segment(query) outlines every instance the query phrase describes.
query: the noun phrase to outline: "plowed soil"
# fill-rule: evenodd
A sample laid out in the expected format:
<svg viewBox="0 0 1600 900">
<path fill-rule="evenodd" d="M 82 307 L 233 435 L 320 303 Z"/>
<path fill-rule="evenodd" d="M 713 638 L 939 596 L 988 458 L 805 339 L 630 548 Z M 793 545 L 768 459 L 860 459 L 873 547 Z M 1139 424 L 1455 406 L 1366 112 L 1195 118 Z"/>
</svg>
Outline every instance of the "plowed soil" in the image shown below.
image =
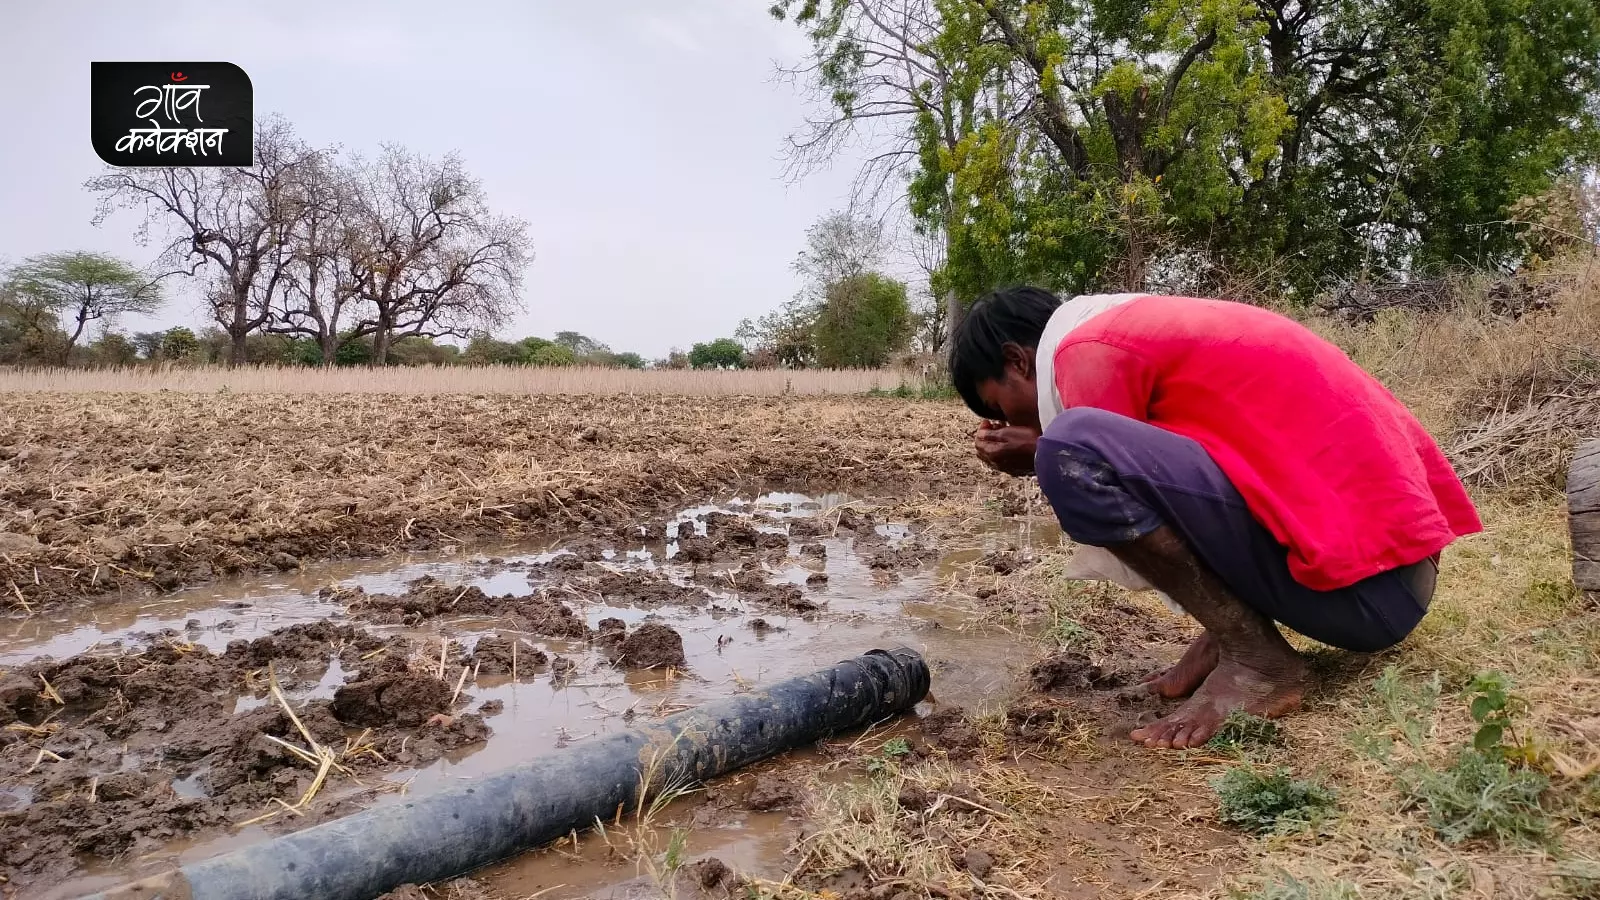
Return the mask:
<svg viewBox="0 0 1600 900">
<path fill-rule="evenodd" d="M 294 569 L 310 559 L 371 556 L 512 535 L 608 531 L 650 512 L 750 483 L 821 484 L 832 490 L 890 487 L 895 497 L 938 496 L 996 481 L 973 460 L 964 434 L 970 417 L 956 405 L 849 399 L 725 399 L 197 394 L 0 395 L 0 603 L 17 611 L 35 611 L 88 598 L 174 590 L 233 573 Z M 752 532 L 729 537 L 754 542 Z"/>
</svg>

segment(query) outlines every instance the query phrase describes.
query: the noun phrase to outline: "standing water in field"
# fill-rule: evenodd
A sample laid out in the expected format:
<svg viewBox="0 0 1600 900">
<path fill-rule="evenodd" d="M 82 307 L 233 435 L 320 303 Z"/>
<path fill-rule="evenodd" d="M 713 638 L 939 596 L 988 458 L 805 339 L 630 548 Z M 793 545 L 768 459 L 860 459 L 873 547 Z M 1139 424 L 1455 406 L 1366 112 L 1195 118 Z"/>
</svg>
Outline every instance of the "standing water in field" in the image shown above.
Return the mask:
<svg viewBox="0 0 1600 900">
<path fill-rule="evenodd" d="M 0 622 L 0 717 L 0 846 L 0 868 L 15 886 L 59 882 L 42 896 L 71 896 L 279 833 L 516 764 L 529 756 L 822 667 L 876 647 L 907 645 L 923 652 L 935 672 L 931 704 L 980 705 L 1009 686 L 1013 639 L 973 624 L 964 611 L 929 600 L 942 566 L 961 565 L 1007 537 L 983 532 L 966 547 L 932 550 L 926 530 L 883 519 L 844 498 L 770 494 L 748 501 L 733 499 L 574 541 L 495 548 L 492 555 L 455 554 L 315 567 L 282 578 L 229 583 L 135 604 L 107 604 L 64 617 Z M 751 871 L 779 872 L 782 846 L 772 830 L 795 798 L 783 779 L 753 774 L 734 778 L 754 796 L 697 830 L 685 852 L 712 852 Z M 590 841 L 578 857 L 538 853 L 505 865 L 493 876 L 509 890 L 573 897 L 634 877 L 609 846 L 595 853 Z"/>
</svg>

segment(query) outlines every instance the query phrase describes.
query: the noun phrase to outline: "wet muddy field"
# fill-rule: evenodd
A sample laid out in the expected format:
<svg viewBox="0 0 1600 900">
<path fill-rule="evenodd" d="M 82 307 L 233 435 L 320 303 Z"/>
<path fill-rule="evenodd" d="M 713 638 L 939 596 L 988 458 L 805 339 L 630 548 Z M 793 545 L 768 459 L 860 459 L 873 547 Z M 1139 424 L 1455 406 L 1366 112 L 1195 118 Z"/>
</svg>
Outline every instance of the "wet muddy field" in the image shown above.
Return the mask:
<svg viewBox="0 0 1600 900">
<path fill-rule="evenodd" d="M 824 666 L 877 647 L 910 646 L 924 653 L 935 673 L 935 693 L 919 712 L 935 716 L 952 705 L 972 708 L 1006 691 L 1034 654 L 970 606 L 931 600 L 939 576 L 998 550 L 1023 557 L 1060 536 L 1023 515 L 941 542 L 939 521 L 889 518 L 872 504 L 836 495 L 769 494 L 734 497 L 568 539 L 489 547 L 450 547 L 398 559 L 306 565 L 273 577 L 218 582 L 204 588 L 0 622 L 0 893 L 65 898 L 509 765 L 555 748 Z M 793 771 L 819 760 L 804 750 L 717 784 L 700 801 L 688 853 L 710 853 L 746 872 L 777 877 L 792 830 L 784 825 L 797 799 Z M 510 896 L 538 893 L 552 898 L 629 893 L 638 857 L 589 837 L 562 852 L 531 853 L 481 876 Z"/>
</svg>

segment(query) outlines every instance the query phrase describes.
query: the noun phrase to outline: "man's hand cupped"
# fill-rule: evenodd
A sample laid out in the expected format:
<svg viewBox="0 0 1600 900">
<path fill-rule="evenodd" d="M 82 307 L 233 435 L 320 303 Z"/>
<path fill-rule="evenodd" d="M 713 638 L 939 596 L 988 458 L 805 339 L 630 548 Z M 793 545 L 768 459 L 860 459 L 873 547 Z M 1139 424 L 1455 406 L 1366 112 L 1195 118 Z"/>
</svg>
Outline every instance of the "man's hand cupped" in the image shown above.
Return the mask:
<svg viewBox="0 0 1600 900">
<path fill-rule="evenodd" d="M 1035 471 L 1034 461 L 1039 432 L 1030 428 L 989 421 L 984 421 L 975 433 L 975 445 L 978 456 L 985 464 L 999 471 L 1016 476 L 1032 475 Z"/>
</svg>

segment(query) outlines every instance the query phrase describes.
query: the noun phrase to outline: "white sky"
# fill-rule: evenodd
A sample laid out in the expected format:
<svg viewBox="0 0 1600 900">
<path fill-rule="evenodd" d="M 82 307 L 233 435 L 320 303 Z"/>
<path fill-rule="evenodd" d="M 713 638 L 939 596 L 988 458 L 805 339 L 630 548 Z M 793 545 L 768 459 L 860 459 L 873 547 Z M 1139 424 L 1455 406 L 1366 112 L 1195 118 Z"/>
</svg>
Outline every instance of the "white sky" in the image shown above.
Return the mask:
<svg viewBox="0 0 1600 900">
<path fill-rule="evenodd" d="M 493 208 L 529 221 L 535 254 L 523 288 L 527 310 L 507 332 L 514 337 L 575 329 L 614 347 L 658 358 L 668 349 L 731 334 L 739 319 L 764 313 L 792 296 L 798 284 L 789 267 L 813 221 L 846 203 L 857 159 L 848 154 L 795 186 L 784 181 L 783 139 L 801 124 L 809 106 L 797 89 L 773 77 L 775 63 L 799 60 L 806 46 L 797 28 L 768 17 L 766 0 L 461 0 L 206 2 L 170 0 L 158 4 L 0 0 L 0 190 L 0 263 L 40 253 L 82 249 L 109 252 L 146 266 L 158 248 L 138 246 L 130 212 L 93 227 L 94 198 L 80 186 L 103 168 L 88 142 L 90 61 L 224 60 L 241 65 L 253 80 L 256 118 L 282 112 L 309 143 L 369 151 L 390 140 L 435 157 L 455 149 L 485 186 Z M 204 322 L 186 289 L 157 320 L 121 322 L 128 331 Z"/>
</svg>

